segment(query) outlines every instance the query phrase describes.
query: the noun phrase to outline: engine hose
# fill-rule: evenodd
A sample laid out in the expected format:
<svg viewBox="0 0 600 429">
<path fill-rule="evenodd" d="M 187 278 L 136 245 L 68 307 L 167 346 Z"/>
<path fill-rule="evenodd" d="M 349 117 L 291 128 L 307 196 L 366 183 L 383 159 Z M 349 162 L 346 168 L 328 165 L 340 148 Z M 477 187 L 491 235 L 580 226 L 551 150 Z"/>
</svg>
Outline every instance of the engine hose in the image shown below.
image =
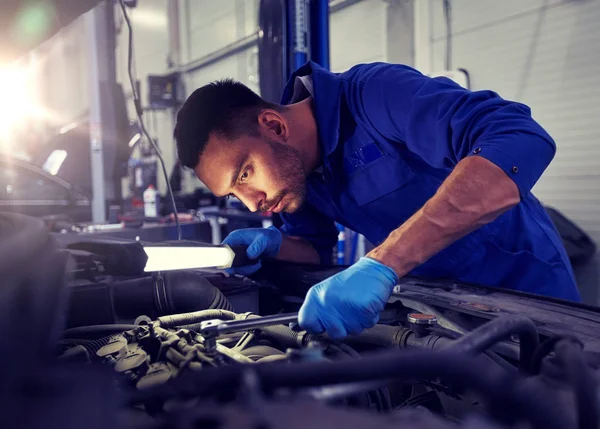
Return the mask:
<svg viewBox="0 0 600 429">
<path fill-rule="evenodd" d="M 101 358 L 98 357 L 96 353 L 103 347 L 108 344 L 112 341 L 112 336 L 108 336 L 96 340 L 76 339 L 61 340 L 59 343 L 60 346 L 66 346 L 70 347 L 77 346 L 82 346 L 87 352 L 91 362 L 96 362 L 101 361 Z"/>
<path fill-rule="evenodd" d="M 583 354 L 583 346 L 578 340 L 568 339 L 563 339 L 557 343 L 554 350 L 558 358 L 562 360 L 566 368 L 569 379 L 574 390 L 577 404 L 578 426 L 581 429 L 597 429 L 599 425 L 599 412 L 597 402 L 597 396 L 595 378 L 595 374 L 591 371 L 589 366 L 585 360 Z"/>
<path fill-rule="evenodd" d="M 233 306 L 225 296 L 219 289 L 215 288 L 215 297 L 209 308 L 212 309 L 219 309 L 229 311 L 233 311 Z"/>
<path fill-rule="evenodd" d="M 392 409 L 390 393 L 387 387 L 388 381 L 384 380 L 374 384 L 371 389 L 365 390 L 361 388 L 360 383 L 358 383 L 358 386 L 352 386 L 358 390 L 349 395 L 342 395 L 339 397 L 348 397 L 353 396 L 357 397 L 362 394 L 372 406 L 374 404 L 378 412 L 388 412 Z M 361 359 L 362 356 L 347 344 L 337 342 L 335 343 L 331 342 L 327 346 L 326 350 L 334 353 L 339 358 L 350 357 L 354 359 Z"/>
<path fill-rule="evenodd" d="M 367 329 L 357 336 L 352 336 L 346 337 L 343 341 L 348 344 L 365 345 L 370 346 L 404 348 L 406 347 L 437 349 L 442 348 L 452 343 L 452 340 L 438 335 L 432 335 L 418 336 L 411 329 L 402 327 L 383 325 L 375 325 L 373 328 Z"/>
<path fill-rule="evenodd" d="M 263 333 L 279 342 L 281 346 L 286 347 L 306 346 L 310 342 L 320 339 L 317 335 L 309 334 L 303 331 L 297 332 L 284 325 L 272 325 L 259 328 Z M 249 313 L 238 316 L 241 319 L 251 319 L 260 318 L 261 316 L 254 314 Z"/>
<path fill-rule="evenodd" d="M 255 361 L 256 361 L 269 356 L 285 356 L 285 353 L 279 350 L 269 346 L 254 346 L 240 351 L 241 354 L 250 358 Z"/>
<path fill-rule="evenodd" d="M 301 362 L 294 365 L 259 365 L 255 366 L 233 365 L 212 369 L 173 380 L 163 386 L 143 391 L 131 392 L 130 403 L 135 404 L 152 400 L 176 397 L 194 397 L 221 393 L 224 389 L 228 391 L 239 387 L 245 371 L 254 371 L 262 387 L 267 390 L 286 387 L 295 388 L 387 379 L 399 379 L 405 382 L 411 382 L 443 378 L 460 386 L 474 390 L 488 398 L 491 404 L 498 406 L 505 414 L 513 412 L 516 417 L 528 420 L 534 429 L 563 429 L 569 425 L 570 417 L 564 413 L 562 404 L 546 389 L 532 383 L 523 383 L 518 374 L 505 372 L 494 366 L 490 366 L 475 358 L 450 350 L 435 352 L 416 350 L 406 351 L 389 350 L 375 354 L 365 354 L 361 360 L 345 360 L 334 362 Z"/>
<path fill-rule="evenodd" d="M 576 337 L 571 336 L 567 335 L 558 335 L 550 338 L 542 342 L 538 347 L 534 353 L 530 367 L 530 372 L 532 375 L 536 375 L 540 373 L 543 359 L 549 354 L 553 351 L 557 343 L 564 340 L 571 339 L 577 341 Z"/>
<path fill-rule="evenodd" d="M 452 342 L 448 347 L 450 349 L 475 355 L 480 353 L 491 347 L 498 342 L 508 338 L 514 334 L 518 334 L 520 342 L 519 366 L 522 371 L 529 371 L 533 356 L 538 346 L 539 340 L 537 329 L 533 321 L 525 316 L 515 315 L 504 315 L 484 324 L 472 331 L 468 334 Z"/>
<path fill-rule="evenodd" d="M 63 339 L 95 339 L 102 337 L 120 333 L 139 328 L 139 325 L 127 324 L 109 324 L 105 325 L 94 325 L 71 328 L 64 331 L 63 335 Z"/>
<path fill-rule="evenodd" d="M 457 338 L 461 337 L 461 334 L 438 326 L 433 329 L 434 334 L 437 333 L 442 335 L 433 335 L 419 336 L 415 335 L 413 331 L 407 328 L 389 326 L 385 325 L 377 325 L 372 328 L 363 331 L 360 335 L 347 337 L 344 342 L 352 344 L 363 345 L 373 345 L 383 347 L 411 347 L 423 349 L 428 348 L 434 350 L 445 348 L 453 344 Z M 486 350 L 482 353 L 507 371 L 516 371 L 515 367 L 492 351 Z"/>
<path fill-rule="evenodd" d="M 343 341 L 348 344 L 364 345 L 386 347 L 400 347 L 404 340 L 404 336 L 410 331 L 409 329 L 395 326 L 381 325 L 376 325 L 373 327 L 365 330 L 358 335 L 346 337 Z"/>
<path fill-rule="evenodd" d="M 234 320 L 239 316 L 236 313 L 226 310 L 213 309 L 215 310 L 204 310 L 159 317 L 157 320 L 162 328 L 181 327 L 185 327 L 191 330 L 196 330 L 200 328 L 197 325 L 197 329 L 192 329 L 187 326 L 198 324 L 202 321 L 211 319 Z"/>
<path fill-rule="evenodd" d="M 263 327 L 261 328 L 262 332 L 276 340 L 284 347 L 291 347 L 306 346 L 309 342 L 318 340 L 319 338 L 317 335 L 309 334 L 305 332 L 296 332 L 284 325 L 272 325 L 274 326 Z"/>
</svg>

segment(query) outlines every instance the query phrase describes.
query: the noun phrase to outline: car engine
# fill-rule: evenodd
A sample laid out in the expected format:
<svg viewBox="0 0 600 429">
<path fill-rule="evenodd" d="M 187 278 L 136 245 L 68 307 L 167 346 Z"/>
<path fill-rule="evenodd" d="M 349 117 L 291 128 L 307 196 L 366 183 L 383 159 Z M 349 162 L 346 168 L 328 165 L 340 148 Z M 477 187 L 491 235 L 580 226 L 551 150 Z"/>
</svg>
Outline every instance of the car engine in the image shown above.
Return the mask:
<svg viewBox="0 0 600 429">
<path fill-rule="evenodd" d="M 408 428 L 439 429 L 462 428 L 494 429 L 507 428 L 598 428 L 598 368 L 600 364 L 600 313 L 594 308 L 474 287 L 409 279 L 399 285 L 377 326 L 339 341 L 305 332 L 297 324 L 297 310 L 307 287 L 339 268 L 307 267 L 266 263 L 262 273 L 251 281 L 210 271 L 194 272 L 194 294 L 182 295 L 190 276 L 109 274 L 107 259 L 62 246 L 35 221 L 24 217 L 1 215 L 0 269 L 3 276 L 0 322 L 3 427 L 155 429 L 220 428 Z M 222 285 L 229 282 L 248 286 L 249 281 L 261 288 L 258 311 L 239 311 L 243 304 L 232 305 Z M 204 284 L 195 275 L 208 280 Z"/>
</svg>

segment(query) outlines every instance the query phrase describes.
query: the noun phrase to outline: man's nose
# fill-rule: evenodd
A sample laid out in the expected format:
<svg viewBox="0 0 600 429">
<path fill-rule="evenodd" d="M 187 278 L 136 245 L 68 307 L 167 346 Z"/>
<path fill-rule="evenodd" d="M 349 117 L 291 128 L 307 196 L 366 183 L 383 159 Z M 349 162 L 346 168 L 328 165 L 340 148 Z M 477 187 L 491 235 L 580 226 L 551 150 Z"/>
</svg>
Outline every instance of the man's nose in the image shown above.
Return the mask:
<svg viewBox="0 0 600 429">
<path fill-rule="evenodd" d="M 237 196 L 242 202 L 251 212 L 255 212 L 258 210 L 266 196 L 264 193 L 254 190 L 247 188 L 236 192 Z"/>
</svg>

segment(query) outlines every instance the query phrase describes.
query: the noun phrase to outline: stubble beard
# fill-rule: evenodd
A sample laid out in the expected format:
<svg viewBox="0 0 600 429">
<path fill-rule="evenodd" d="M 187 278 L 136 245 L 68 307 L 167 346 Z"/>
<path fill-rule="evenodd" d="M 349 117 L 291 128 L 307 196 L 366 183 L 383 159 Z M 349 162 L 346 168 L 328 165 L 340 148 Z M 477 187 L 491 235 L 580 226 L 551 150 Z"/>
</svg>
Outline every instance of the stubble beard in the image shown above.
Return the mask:
<svg viewBox="0 0 600 429">
<path fill-rule="evenodd" d="M 275 197 L 264 203 L 262 208 L 269 209 L 283 199 L 285 204 L 281 212 L 292 213 L 298 210 L 302 205 L 306 198 L 306 172 L 304 164 L 300 154 L 298 150 L 290 146 L 277 142 L 267 142 L 273 151 L 276 160 L 278 171 L 279 181 L 282 185 L 282 189 Z"/>
</svg>

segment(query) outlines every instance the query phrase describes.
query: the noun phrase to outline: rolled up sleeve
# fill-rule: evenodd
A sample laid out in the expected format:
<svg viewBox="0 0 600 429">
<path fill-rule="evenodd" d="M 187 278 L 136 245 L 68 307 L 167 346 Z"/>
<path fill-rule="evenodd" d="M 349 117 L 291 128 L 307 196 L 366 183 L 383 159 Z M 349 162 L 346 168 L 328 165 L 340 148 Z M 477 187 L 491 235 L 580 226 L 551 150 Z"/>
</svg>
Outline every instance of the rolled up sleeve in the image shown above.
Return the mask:
<svg viewBox="0 0 600 429">
<path fill-rule="evenodd" d="M 461 160 L 469 156 L 482 156 L 498 166 L 516 183 L 522 197 L 528 194 L 554 157 L 556 149 L 554 141 L 542 127 L 532 118 L 530 109 L 523 104 L 506 100 L 491 91 L 468 91 L 447 78 L 430 78 L 407 66 L 379 63 L 358 71 L 349 79 L 356 89 L 353 94 L 359 101 L 359 116 L 370 123 L 383 137 L 403 144 L 430 165 L 440 168 L 452 168 Z"/>
<path fill-rule="evenodd" d="M 553 140 L 548 136 L 544 137 L 542 132 L 533 130 L 528 131 L 521 125 L 515 124 L 508 137 L 502 134 L 490 135 L 475 142 L 469 156 L 479 156 L 487 159 L 502 169 L 516 184 L 522 197 L 528 194 L 552 160 L 556 150 Z"/>
</svg>

